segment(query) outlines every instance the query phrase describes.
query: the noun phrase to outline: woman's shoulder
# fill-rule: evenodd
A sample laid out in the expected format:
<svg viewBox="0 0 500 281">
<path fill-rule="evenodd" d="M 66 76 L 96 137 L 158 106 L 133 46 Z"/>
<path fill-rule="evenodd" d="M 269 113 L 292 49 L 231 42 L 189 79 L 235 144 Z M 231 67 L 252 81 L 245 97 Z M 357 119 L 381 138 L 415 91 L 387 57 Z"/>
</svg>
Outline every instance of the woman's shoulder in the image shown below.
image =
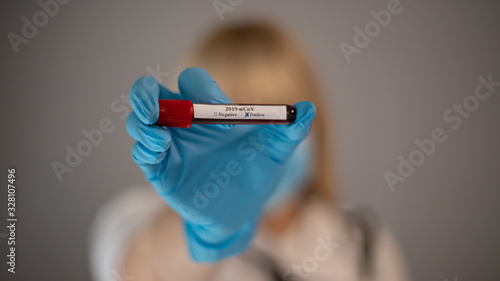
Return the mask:
<svg viewBox="0 0 500 281">
<path fill-rule="evenodd" d="M 154 222 L 156 218 L 164 212 L 167 206 L 161 197 L 149 186 L 138 186 L 122 191 L 98 209 L 91 224 L 88 238 L 89 250 L 89 267 L 94 280 L 112 280 L 118 275 L 122 274 L 121 264 L 130 243 L 141 231 L 145 229 Z"/>
</svg>

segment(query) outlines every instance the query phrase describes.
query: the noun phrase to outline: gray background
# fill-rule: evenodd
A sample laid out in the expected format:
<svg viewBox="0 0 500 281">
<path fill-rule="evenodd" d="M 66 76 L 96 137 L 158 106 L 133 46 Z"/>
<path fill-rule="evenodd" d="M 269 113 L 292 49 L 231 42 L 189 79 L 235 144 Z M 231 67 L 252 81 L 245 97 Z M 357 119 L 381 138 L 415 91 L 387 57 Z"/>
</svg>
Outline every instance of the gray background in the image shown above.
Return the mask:
<svg viewBox="0 0 500 281">
<path fill-rule="evenodd" d="M 210 28 L 247 18 L 271 19 L 285 27 L 301 41 L 315 63 L 330 104 L 331 126 L 335 129 L 336 157 L 344 202 L 350 205 L 369 205 L 375 209 L 396 235 L 404 251 L 415 280 L 483 280 L 500 280 L 500 227 L 499 222 L 500 144 L 500 88 L 454 132 L 441 118 L 445 111 L 475 91 L 478 76 L 492 73 L 494 80 L 500 80 L 500 22 L 498 1 L 401 1 L 404 10 L 348 64 L 339 48 L 340 42 L 353 43 L 354 26 L 362 27 L 371 19 L 370 10 L 386 9 L 388 1 L 279 1 L 245 0 L 231 12 L 225 13 L 222 24 L 211 1 L 132 1 L 73 1 L 60 7 L 60 12 L 15 54 L 6 36 L 10 31 L 20 35 L 23 15 L 30 18 L 41 9 L 35 1 L 4 1 L 0 10 L 1 96 L 1 166 L 5 177 L 7 167 L 16 167 L 18 197 L 17 262 L 16 278 L 6 274 L 6 240 L 0 240 L 1 280 L 88 280 L 86 248 L 87 229 L 97 208 L 125 187 L 145 183 L 144 177 L 130 157 L 133 140 L 127 135 L 124 121 L 110 109 L 111 103 L 127 92 L 135 79 L 147 74 L 146 67 L 160 65 L 160 69 L 171 74 L 163 83 L 173 84 L 180 70 L 180 62 Z M 400 153 L 406 157 L 415 148 L 414 139 L 428 138 L 435 127 L 444 128 L 449 138 L 412 175 L 392 193 L 382 175 L 387 170 L 395 171 Z M 84 138 L 81 131 L 96 128 L 103 117 L 111 119 L 116 128 L 59 184 L 51 166 L 52 161 L 64 162 L 66 145 L 73 147 Z M 3 226 L 6 216 L 6 189 L 2 187 L 0 216 Z"/>
</svg>

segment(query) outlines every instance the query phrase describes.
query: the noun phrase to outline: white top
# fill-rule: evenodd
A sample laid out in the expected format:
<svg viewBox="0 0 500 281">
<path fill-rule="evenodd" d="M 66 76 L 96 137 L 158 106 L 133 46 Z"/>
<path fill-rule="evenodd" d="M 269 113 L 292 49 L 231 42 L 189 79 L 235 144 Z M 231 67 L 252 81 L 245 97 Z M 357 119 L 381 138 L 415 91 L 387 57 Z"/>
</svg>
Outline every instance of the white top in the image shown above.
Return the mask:
<svg viewBox="0 0 500 281">
<path fill-rule="evenodd" d="M 348 227 L 344 216 L 332 213 L 329 209 L 317 202 L 306 206 L 305 210 L 279 238 L 267 235 L 259 230 L 251 247 L 245 254 L 224 260 L 215 266 L 194 264 L 189 257 L 187 246 L 183 238 L 182 227 L 177 216 L 167 216 L 167 230 L 165 236 L 160 238 L 168 244 L 161 265 L 164 280 L 188 280 L 247 281 L 271 280 L 266 267 L 275 264 L 284 280 L 307 280 L 316 281 L 331 280 L 352 281 L 357 280 L 402 281 L 409 280 L 405 264 L 393 239 L 386 229 L 378 229 L 374 245 L 373 266 L 373 275 L 367 279 L 362 276 L 361 264 L 363 247 L 359 230 Z M 132 240 L 155 221 L 161 215 L 172 210 L 166 210 L 167 205 L 155 191 L 148 187 L 140 187 L 124 192 L 103 206 L 99 211 L 92 225 L 89 237 L 89 262 L 91 274 L 94 281 L 127 280 L 148 281 L 129 274 L 122 264 Z"/>
</svg>

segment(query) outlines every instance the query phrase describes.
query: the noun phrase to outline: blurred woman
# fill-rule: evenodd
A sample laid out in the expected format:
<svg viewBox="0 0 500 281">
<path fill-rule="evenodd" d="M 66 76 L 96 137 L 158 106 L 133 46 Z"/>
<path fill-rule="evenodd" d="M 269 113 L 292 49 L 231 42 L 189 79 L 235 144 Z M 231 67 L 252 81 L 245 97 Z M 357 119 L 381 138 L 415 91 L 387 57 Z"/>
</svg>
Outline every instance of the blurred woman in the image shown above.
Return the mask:
<svg viewBox="0 0 500 281">
<path fill-rule="evenodd" d="M 235 103 L 261 103 L 290 104 L 305 100 L 313 101 L 317 109 L 316 118 L 307 139 L 298 146 L 288 162 L 283 176 L 271 197 L 267 201 L 252 242 L 242 253 L 211 264 L 193 262 L 187 249 L 183 218 L 173 211 L 155 191 L 146 187 L 136 188 L 126 192 L 110 202 L 99 212 L 91 232 L 90 266 L 95 280 L 157 280 L 364 280 L 403 281 L 408 279 L 404 262 L 390 234 L 369 213 L 342 209 L 335 180 L 329 131 L 330 127 L 325 125 L 326 112 L 319 86 L 309 63 L 297 44 L 286 34 L 270 25 L 250 22 L 217 30 L 202 43 L 193 57 L 190 66 L 201 67 L 210 74 L 224 93 Z"/>
</svg>

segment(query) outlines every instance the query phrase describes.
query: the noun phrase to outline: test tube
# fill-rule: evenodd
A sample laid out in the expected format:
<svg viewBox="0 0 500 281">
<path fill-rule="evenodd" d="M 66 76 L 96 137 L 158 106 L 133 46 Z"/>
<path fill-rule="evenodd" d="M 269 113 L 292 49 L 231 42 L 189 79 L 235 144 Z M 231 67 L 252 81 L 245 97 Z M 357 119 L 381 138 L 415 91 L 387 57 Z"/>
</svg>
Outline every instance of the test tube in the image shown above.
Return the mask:
<svg viewBox="0 0 500 281">
<path fill-rule="evenodd" d="M 177 100 L 167 99 L 165 100 L 159 100 L 159 118 L 155 125 L 163 126 L 188 128 L 193 124 L 244 124 L 251 125 L 278 124 L 285 125 L 293 123 L 296 118 L 296 110 L 293 106 L 284 104 L 194 104 L 189 100 Z"/>
</svg>

